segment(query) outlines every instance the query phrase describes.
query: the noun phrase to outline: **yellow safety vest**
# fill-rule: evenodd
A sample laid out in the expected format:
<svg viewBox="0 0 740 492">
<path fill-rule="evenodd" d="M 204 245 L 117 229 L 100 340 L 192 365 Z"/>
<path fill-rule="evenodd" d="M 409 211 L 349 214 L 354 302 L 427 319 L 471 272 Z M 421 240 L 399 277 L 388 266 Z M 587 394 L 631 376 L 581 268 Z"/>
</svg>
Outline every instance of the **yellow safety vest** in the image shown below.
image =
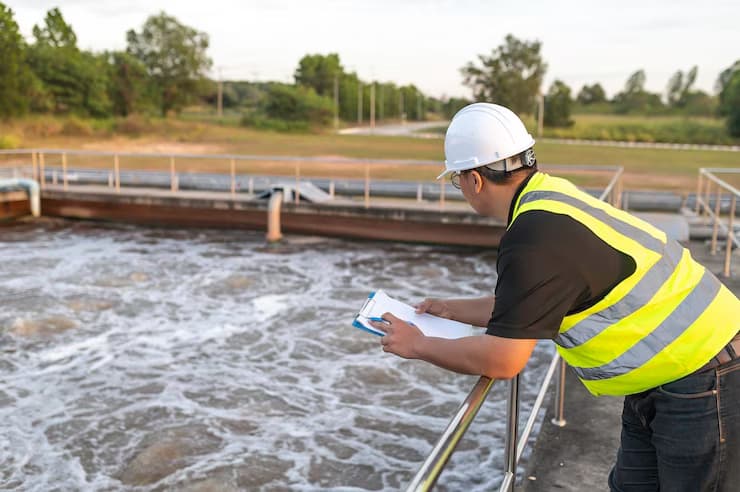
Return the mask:
<svg viewBox="0 0 740 492">
<path fill-rule="evenodd" d="M 623 395 L 637 393 L 686 376 L 704 365 L 735 336 L 740 328 L 740 300 L 711 273 L 691 257 L 689 251 L 650 224 L 581 191 L 568 181 L 538 172 L 530 179 L 515 203 L 510 227 L 523 212 L 540 210 L 569 216 L 585 226 L 609 245 L 634 259 L 637 269 L 617 285 L 592 307 L 564 317 L 555 341 L 562 357 L 573 368 L 589 391 L 595 395 Z"/>
</svg>

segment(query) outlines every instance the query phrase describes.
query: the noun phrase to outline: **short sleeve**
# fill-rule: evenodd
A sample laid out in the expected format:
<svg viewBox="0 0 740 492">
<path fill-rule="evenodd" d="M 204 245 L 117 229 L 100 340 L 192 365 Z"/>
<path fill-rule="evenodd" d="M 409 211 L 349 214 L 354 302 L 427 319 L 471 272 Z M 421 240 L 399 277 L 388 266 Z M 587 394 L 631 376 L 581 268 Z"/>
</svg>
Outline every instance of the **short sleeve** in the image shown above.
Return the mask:
<svg viewBox="0 0 740 492">
<path fill-rule="evenodd" d="M 578 244 L 583 226 L 570 217 L 539 211 L 523 213 L 507 232 L 502 241 L 497 262 L 498 281 L 496 286 L 494 309 L 487 328 L 488 334 L 509 338 L 528 339 L 550 339 L 555 338 L 564 317 L 576 307 L 591 299 L 592 290 L 587 279 L 581 275 L 582 269 L 579 259 L 583 257 L 583 244 Z"/>
</svg>

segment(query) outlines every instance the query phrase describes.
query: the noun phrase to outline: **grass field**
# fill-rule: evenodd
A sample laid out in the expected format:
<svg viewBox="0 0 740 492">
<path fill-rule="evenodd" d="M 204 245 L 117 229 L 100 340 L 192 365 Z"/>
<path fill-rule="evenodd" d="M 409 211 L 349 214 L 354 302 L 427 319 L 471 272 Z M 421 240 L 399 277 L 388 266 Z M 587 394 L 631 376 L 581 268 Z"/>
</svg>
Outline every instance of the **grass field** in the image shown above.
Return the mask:
<svg viewBox="0 0 740 492">
<path fill-rule="evenodd" d="M 571 127 L 557 128 L 545 127 L 543 136 L 547 138 L 558 138 L 642 142 L 682 143 L 724 145 L 740 145 L 740 139 L 730 137 L 727 133 L 722 119 L 705 117 L 659 116 L 640 116 L 605 114 L 575 114 L 570 118 L 575 122 Z M 533 129 L 537 127 L 536 117 L 528 116 L 524 120 L 528 128 Z M 443 134 L 446 129 L 445 125 L 424 131 Z"/>
<path fill-rule="evenodd" d="M 438 161 L 440 165 L 415 167 L 387 165 L 372 165 L 372 175 L 377 178 L 421 180 L 433 180 L 443 161 L 443 140 L 392 137 L 336 135 L 332 133 L 312 134 L 287 134 L 257 131 L 236 126 L 177 120 L 126 121 L 105 125 L 98 122 L 96 127 L 84 120 L 53 118 L 47 117 L 0 123 L 0 137 L 11 140 L 15 147 L 85 149 L 130 152 L 221 154 L 225 153 L 263 155 L 344 157 L 370 159 L 405 159 Z M 535 148 L 541 164 L 583 164 L 599 166 L 625 166 L 625 186 L 629 189 L 668 189 L 686 192 L 695 190 L 697 172 L 700 167 L 740 167 L 740 152 L 620 148 L 538 143 Z M 302 175 L 362 176 L 364 171 L 338 164 L 302 165 Z M 191 170 L 229 172 L 229 163 L 225 161 L 179 161 L 178 170 L 182 164 Z M 276 172 L 282 168 L 272 161 L 260 164 L 239 162 L 237 172 Z M 167 168 L 167 161 L 137 163 L 123 159 L 120 165 Z M 71 160 L 69 165 L 93 165 L 83 160 Z M 294 173 L 291 165 L 282 170 L 287 174 Z"/>
</svg>

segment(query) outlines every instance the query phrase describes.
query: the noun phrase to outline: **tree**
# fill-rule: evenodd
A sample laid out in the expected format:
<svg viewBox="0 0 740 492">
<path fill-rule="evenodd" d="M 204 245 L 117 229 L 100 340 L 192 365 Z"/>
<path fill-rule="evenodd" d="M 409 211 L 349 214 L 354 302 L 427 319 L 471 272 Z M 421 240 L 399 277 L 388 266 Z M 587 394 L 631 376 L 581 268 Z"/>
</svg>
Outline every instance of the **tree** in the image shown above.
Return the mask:
<svg viewBox="0 0 740 492">
<path fill-rule="evenodd" d="M 43 26 L 34 26 L 33 31 L 35 41 L 28 51 L 28 62 L 35 75 L 41 82 L 42 88 L 38 93 L 40 100 L 34 102 L 34 108 L 38 110 L 50 110 L 60 113 L 74 112 L 99 117 L 108 116 L 110 109 L 110 103 L 107 97 L 107 70 L 103 60 L 89 52 L 81 52 L 76 45 L 76 36 L 71 26 L 67 24 L 59 10 L 55 8 L 47 12 Z"/>
<path fill-rule="evenodd" d="M 584 85 L 577 95 L 577 101 L 583 105 L 588 105 L 606 102 L 606 95 L 602 86 L 598 83 L 594 83 L 593 85 Z"/>
<path fill-rule="evenodd" d="M 740 70 L 735 70 L 726 81 L 722 92 L 721 103 L 721 112 L 727 116 L 726 125 L 729 134 L 734 137 L 740 137 Z"/>
<path fill-rule="evenodd" d="M 555 80 L 548 91 L 545 100 L 544 124 L 547 126 L 558 127 L 564 127 L 571 126 L 574 122 L 570 119 L 571 103 L 571 89 L 563 82 L 559 80 Z"/>
<path fill-rule="evenodd" d="M 127 52 L 117 51 L 104 54 L 109 70 L 109 78 L 108 95 L 111 101 L 113 113 L 124 117 L 136 112 L 142 111 L 149 103 L 147 68 L 136 58 Z"/>
<path fill-rule="evenodd" d="M 72 28 L 64 19 L 58 7 L 48 11 L 45 20 L 44 27 L 34 26 L 32 31 L 37 43 L 50 46 L 54 48 L 68 48 L 77 49 L 77 37 Z"/>
<path fill-rule="evenodd" d="M 631 75 L 626 82 L 624 90 L 614 96 L 615 111 L 618 113 L 643 112 L 653 112 L 663 107 L 659 94 L 648 93 L 644 88 L 646 80 L 646 76 L 644 70 L 638 70 Z"/>
<path fill-rule="evenodd" d="M 340 62 L 339 55 L 334 53 L 325 56 L 320 54 L 310 55 L 306 55 L 299 61 L 299 65 L 294 74 L 296 84 L 313 88 L 319 95 L 333 97 L 334 85 L 335 76 L 339 77 L 345 72 Z"/>
<path fill-rule="evenodd" d="M 139 33 L 131 29 L 127 34 L 127 52 L 134 56 L 142 62 L 153 82 L 158 96 L 158 103 L 163 117 L 171 110 L 178 111 L 196 95 L 205 77 L 206 72 L 213 64 L 206 52 L 209 45 L 208 35 L 182 24 L 175 18 L 162 12 L 148 18 Z"/>
<path fill-rule="evenodd" d="M 479 55 L 480 67 L 470 62 L 461 69 L 465 84 L 472 89 L 475 100 L 492 102 L 504 105 L 518 113 L 527 113 L 533 111 L 535 104 L 535 99 L 540 89 L 547 66 L 540 53 L 541 45 L 539 41 L 521 41 L 509 33 L 502 45 L 493 50 L 490 56 Z"/>
<path fill-rule="evenodd" d="M 682 71 L 678 70 L 669 80 L 667 88 L 667 102 L 669 106 L 677 108 L 684 108 L 688 102 L 692 87 L 696 79 L 698 71 L 698 67 L 694 66 L 691 70 L 686 73 L 685 78 Z"/>
<path fill-rule="evenodd" d="M 30 84 L 31 76 L 25 61 L 25 44 L 14 19 L 14 12 L 0 2 L 0 60 L 3 60 L 0 64 L 0 117 L 8 117 L 24 113 L 28 107 L 27 91 Z"/>
<path fill-rule="evenodd" d="M 740 72 L 740 60 L 736 60 L 731 66 L 721 72 L 715 84 L 715 88 L 719 95 L 719 104 L 718 108 L 720 116 L 727 116 L 730 109 L 730 107 L 725 100 L 727 96 L 726 90 L 734 76 L 738 72 Z"/>
</svg>

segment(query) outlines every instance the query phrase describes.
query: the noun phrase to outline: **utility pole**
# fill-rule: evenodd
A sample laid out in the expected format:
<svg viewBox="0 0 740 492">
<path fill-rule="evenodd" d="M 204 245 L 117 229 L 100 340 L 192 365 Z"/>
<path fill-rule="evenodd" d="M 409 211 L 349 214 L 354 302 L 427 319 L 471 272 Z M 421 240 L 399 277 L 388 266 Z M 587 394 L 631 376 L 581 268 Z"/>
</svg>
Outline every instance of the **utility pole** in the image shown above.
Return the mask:
<svg viewBox="0 0 740 492">
<path fill-rule="evenodd" d="M 401 121 L 401 125 L 405 124 L 406 117 L 404 111 L 404 102 L 403 93 L 402 89 L 399 89 L 399 114 Z"/>
<path fill-rule="evenodd" d="M 375 81 L 373 81 L 371 86 L 370 93 L 370 126 L 373 131 L 375 127 Z"/>
<path fill-rule="evenodd" d="M 380 89 L 379 100 L 380 98 L 379 105 L 379 120 L 382 121 L 384 116 L 384 95 L 383 84 L 380 84 L 379 89 Z"/>
<path fill-rule="evenodd" d="M 543 129 L 544 111 L 544 107 L 545 101 L 544 94 L 540 92 L 538 96 L 539 105 L 538 118 L 538 138 L 542 138 Z"/>
<path fill-rule="evenodd" d="M 217 103 L 217 116 L 220 120 L 223 116 L 223 82 L 222 69 L 220 66 L 218 70 L 219 72 L 218 88 Z"/>
<path fill-rule="evenodd" d="M 358 77 L 358 125 L 362 125 L 362 84 Z"/>
<path fill-rule="evenodd" d="M 339 90 L 338 75 L 336 72 L 334 75 L 334 128 L 337 129 L 339 128 Z"/>
</svg>

